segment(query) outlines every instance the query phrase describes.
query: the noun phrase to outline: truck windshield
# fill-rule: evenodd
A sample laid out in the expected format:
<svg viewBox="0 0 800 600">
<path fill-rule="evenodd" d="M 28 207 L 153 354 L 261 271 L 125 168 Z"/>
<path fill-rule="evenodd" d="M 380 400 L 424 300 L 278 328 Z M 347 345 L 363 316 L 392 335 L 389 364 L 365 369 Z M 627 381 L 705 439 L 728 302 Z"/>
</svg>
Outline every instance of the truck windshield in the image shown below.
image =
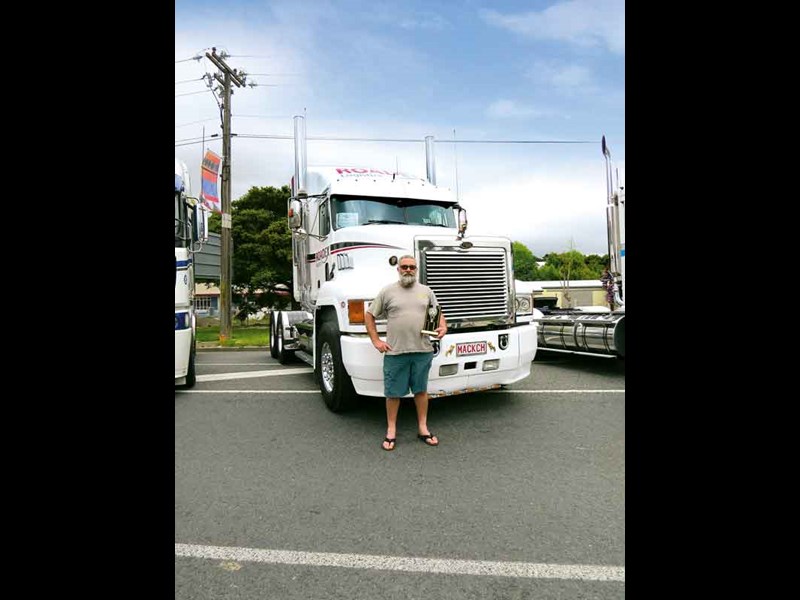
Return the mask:
<svg viewBox="0 0 800 600">
<path fill-rule="evenodd" d="M 333 226 L 336 230 L 346 227 L 373 224 L 401 224 L 455 228 L 455 217 L 452 205 L 422 200 L 374 197 L 334 196 L 332 200 L 332 214 Z"/>
</svg>

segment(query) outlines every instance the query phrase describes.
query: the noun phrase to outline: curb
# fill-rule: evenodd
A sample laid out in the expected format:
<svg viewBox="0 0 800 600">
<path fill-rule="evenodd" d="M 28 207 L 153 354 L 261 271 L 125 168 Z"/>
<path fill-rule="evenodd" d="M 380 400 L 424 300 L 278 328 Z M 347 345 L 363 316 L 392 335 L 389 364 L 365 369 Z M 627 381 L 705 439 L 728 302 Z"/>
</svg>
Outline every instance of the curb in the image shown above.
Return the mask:
<svg viewBox="0 0 800 600">
<path fill-rule="evenodd" d="M 261 350 L 268 351 L 268 346 L 241 346 L 225 347 L 217 345 L 209 346 L 205 346 L 198 344 L 196 348 L 197 352 L 218 351 L 259 351 Z"/>
</svg>

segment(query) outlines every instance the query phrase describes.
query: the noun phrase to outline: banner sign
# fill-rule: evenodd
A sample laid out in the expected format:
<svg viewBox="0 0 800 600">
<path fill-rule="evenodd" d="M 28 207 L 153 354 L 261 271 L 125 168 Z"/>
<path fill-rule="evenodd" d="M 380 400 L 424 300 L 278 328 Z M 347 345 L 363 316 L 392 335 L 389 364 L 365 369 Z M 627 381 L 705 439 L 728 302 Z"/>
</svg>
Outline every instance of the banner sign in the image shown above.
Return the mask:
<svg viewBox="0 0 800 600">
<path fill-rule="evenodd" d="M 217 191 L 217 182 L 219 169 L 221 161 L 221 157 L 212 152 L 207 150 L 201 166 L 201 200 L 202 204 L 214 212 L 218 213 L 222 213 L 220 200 Z"/>
</svg>

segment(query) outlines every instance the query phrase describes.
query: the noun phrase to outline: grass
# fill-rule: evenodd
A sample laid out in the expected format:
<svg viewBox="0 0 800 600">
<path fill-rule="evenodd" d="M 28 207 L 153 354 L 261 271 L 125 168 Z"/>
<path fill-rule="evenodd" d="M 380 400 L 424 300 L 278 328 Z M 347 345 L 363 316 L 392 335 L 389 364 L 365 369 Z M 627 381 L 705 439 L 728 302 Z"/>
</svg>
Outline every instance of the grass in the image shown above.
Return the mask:
<svg viewBox="0 0 800 600">
<path fill-rule="evenodd" d="M 235 321 L 232 325 L 231 338 L 221 343 L 219 340 L 220 328 L 218 324 L 205 325 L 198 325 L 196 332 L 198 343 L 216 343 L 225 347 L 250 346 L 261 346 L 266 347 L 269 343 L 269 328 L 268 324 L 260 325 L 240 326 Z"/>
</svg>

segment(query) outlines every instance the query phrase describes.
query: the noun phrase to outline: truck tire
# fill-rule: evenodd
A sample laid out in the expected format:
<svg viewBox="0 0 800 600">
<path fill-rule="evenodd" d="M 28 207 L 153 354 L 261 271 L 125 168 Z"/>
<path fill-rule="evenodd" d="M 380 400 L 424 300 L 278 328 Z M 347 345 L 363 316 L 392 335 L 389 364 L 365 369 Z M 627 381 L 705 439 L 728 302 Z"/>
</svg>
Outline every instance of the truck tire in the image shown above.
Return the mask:
<svg viewBox="0 0 800 600">
<path fill-rule="evenodd" d="M 284 330 L 283 321 L 284 315 L 279 315 L 277 320 L 276 343 L 275 341 L 276 349 L 276 357 L 279 362 L 284 365 L 292 362 L 294 355 L 294 350 L 289 350 L 285 349 Z"/>
<path fill-rule="evenodd" d="M 357 396 L 350 377 L 346 372 L 341 357 L 340 333 L 336 324 L 329 320 L 325 320 L 322 324 L 318 334 L 319 338 L 316 355 L 316 364 L 315 373 L 319 387 L 326 405 L 332 412 L 339 413 L 353 408 L 357 402 Z"/>
<path fill-rule="evenodd" d="M 196 352 L 194 343 L 193 343 L 189 358 L 189 362 L 184 389 L 188 389 L 194 387 L 196 380 L 195 360 L 196 356 Z"/>
<path fill-rule="evenodd" d="M 274 311 L 270 311 L 270 329 L 269 334 L 270 338 L 269 342 L 270 348 L 270 356 L 274 359 L 278 358 L 276 343 L 277 333 L 277 315 L 280 314 L 273 310 Z"/>
<path fill-rule="evenodd" d="M 196 381 L 195 358 L 195 348 L 193 343 L 188 363 L 188 367 L 184 382 L 183 384 L 177 385 L 177 389 L 189 389 L 195 386 Z"/>
</svg>

